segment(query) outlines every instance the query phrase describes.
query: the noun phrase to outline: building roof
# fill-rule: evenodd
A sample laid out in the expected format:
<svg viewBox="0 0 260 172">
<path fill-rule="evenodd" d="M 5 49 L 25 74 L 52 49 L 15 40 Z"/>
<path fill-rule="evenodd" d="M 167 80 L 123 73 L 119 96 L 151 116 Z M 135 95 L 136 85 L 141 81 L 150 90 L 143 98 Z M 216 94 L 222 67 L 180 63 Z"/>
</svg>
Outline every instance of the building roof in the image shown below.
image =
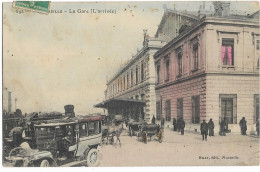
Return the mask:
<svg viewBox="0 0 260 172">
<path fill-rule="evenodd" d="M 123 105 L 140 105 L 144 106 L 146 104 L 145 101 L 141 100 L 134 99 L 130 99 L 116 98 L 111 98 L 113 99 L 109 99 L 98 104 L 94 105 L 94 107 L 99 108 L 105 108 L 118 106 Z"/>
<path fill-rule="evenodd" d="M 175 14 L 187 17 L 195 20 L 199 20 L 199 18 L 197 14 L 197 12 L 189 11 L 184 10 L 186 11 L 184 11 L 168 9 L 166 8 L 164 12 L 164 14 L 158 27 L 157 31 L 155 35 L 155 37 L 158 37 L 158 35 L 161 31 L 162 27 L 163 29 L 163 25 L 164 25 L 169 14 Z"/>
<path fill-rule="evenodd" d="M 177 36 L 174 38 L 158 51 L 155 53 L 154 58 L 158 57 L 159 55 L 174 44 L 178 42 L 183 37 L 187 35 L 193 30 L 195 29 L 200 25 L 206 21 L 206 19 L 212 19 L 216 21 L 224 21 L 231 20 L 232 22 L 236 21 L 249 22 L 251 21 L 254 22 L 257 20 L 250 18 L 248 17 L 250 16 L 243 16 L 231 15 L 229 16 L 216 16 L 208 17 L 210 16 L 205 16 L 199 20 L 194 22 L 190 27 L 186 27 L 188 28 L 182 32 Z M 258 21 L 259 23 L 259 20 Z"/>
</svg>

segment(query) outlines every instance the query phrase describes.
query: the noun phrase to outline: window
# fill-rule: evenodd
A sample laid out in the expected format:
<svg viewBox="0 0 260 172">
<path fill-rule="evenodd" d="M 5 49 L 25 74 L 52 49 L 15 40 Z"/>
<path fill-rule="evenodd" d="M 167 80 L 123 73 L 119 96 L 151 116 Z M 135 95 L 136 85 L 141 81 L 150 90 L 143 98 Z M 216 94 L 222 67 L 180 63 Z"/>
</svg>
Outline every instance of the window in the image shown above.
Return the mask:
<svg viewBox="0 0 260 172">
<path fill-rule="evenodd" d="M 159 120 L 161 119 L 161 101 L 157 101 L 156 104 L 156 119 Z"/>
<path fill-rule="evenodd" d="M 124 77 L 123 81 L 124 79 L 123 90 L 127 89 L 126 88 L 126 76 L 124 76 Z"/>
<path fill-rule="evenodd" d="M 256 43 L 256 49 L 259 50 L 260 50 L 260 40 L 257 40 Z"/>
<path fill-rule="evenodd" d="M 256 123 L 258 121 L 259 117 L 259 94 L 255 94 L 254 97 L 254 123 Z"/>
<path fill-rule="evenodd" d="M 166 59 L 165 63 L 166 67 L 166 74 L 165 81 L 168 81 L 169 79 L 169 71 L 170 73 L 169 69 L 170 61 L 169 59 Z"/>
<path fill-rule="evenodd" d="M 136 65 L 136 84 L 138 84 L 138 65 Z"/>
<path fill-rule="evenodd" d="M 131 69 L 131 88 L 133 85 L 133 69 Z"/>
<path fill-rule="evenodd" d="M 181 76 L 182 74 L 182 54 L 180 51 L 178 54 L 178 76 Z"/>
<path fill-rule="evenodd" d="M 233 66 L 234 64 L 234 39 L 222 39 L 221 55 L 221 61 L 222 65 L 226 65 Z"/>
<path fill-rule="evenodd" d="M 141 67 L 141 82 L 143 82 L 144 78 L 144 62 L 142 60 Z"/>
<path fill-rule="evenodd" d="M 99 129 L 100 127 L 99 126 L 99 122 L 97 121 L 93 121 L 95 122 L 89 122 L 87 126 L 88 126 L 88 135 L 100 134 L 98 133 L 100 133 Z"/>
<path fill-rule="evenodd" d="M 145 98 L 145 94 L 141 94 L 141 100 L 143 100 L 144 102 Z"/>
<path fill-rule="evenodd" d="M 161 82 L 160 81 L 160 65 L 157 65 L 156 69 L 157 79 L 157 83 Z"/>
<path fill-rule="evenodd" d="M 128 89 L 129 87 L 129 76 L 127 72 L 127 80 L 126 83 Z"/>
<path fill-rule="evenodd" d="M 195 124 L 199 124 L 200 122 L 200 97 L 198 96 L 193 96 L 192 99 L 192 123 Z"/>
<path fill-rule="evenodd" d="M 138 94 L 137 96 L 136 94 L 135 99 L 138 100 L 139 98 Z"/>
<path fill-rule="evenodd" d="M 237 95 L 235 94 L 221 94 L 220 97 L 220 104 L 221 108 L 220 113 L 220 121 L 224 120 L 225 119 L 227 120 L 228 124 L 236 124 L 237 122 L 237 112 L 236 114 L 237 108 L 236 106 L 237 102 Z"/>
<path fill-rule="evenodd" d="M 182 117 L 183 119 L 183 98 L 179 98 L 178 100 L 177 98 L 177 118 L 178 118 Z"/>
<path fill-rule="evenodd" d="M 171 121 L 171 104 L 170 100 L 166 100 L 165 104 L 166 108 L 165 106 L 166 112 L 166 121 Z"/>
<path fill-rule="evenodd" d="M 193 45 L 193 70 L 197 70 L 198 68 L 198 43 L 197 43 Z"/>
<path fill-rule="evenodd" d="M 81 124 L 80 124 L 79 128 L 79 132 L 80 136 L 88 136 L 87 130 L 87 126 L 86 128 L 87 124 L 85 123 Z"/>
</svg>

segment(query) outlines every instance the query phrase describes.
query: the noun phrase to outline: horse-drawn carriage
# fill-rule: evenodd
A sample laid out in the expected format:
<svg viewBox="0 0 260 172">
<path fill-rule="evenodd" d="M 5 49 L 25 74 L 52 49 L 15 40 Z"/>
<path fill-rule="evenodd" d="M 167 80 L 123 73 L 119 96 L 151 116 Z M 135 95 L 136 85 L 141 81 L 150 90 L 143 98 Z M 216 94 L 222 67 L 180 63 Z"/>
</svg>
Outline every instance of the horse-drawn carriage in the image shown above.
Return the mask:
<svg viewBox="0 0 260 172">
<path fill-rule="evenodd" d="M 135 135 L 139 132 L 140 129 L 139 128 L 140 125 L 144 124 L 144 122 L 131 121 L 131 119 L 128 123 L 129 134 L 131 137 Z"/>
<path fill-rule="evenodd" d="M 114 144 L 115 142 L 115 137 L 114 139 L 115 136 L 117 140 L 116 141 L 119 141 L 120 143 L 120 138 L 119 140 L 120 135 L 122 132 L 123 128 L 123 124 L 124 120 L 123 120 L 122 116 L 118 115 L 116 115 L 113 121 L 108 122 L 108 121 L 103 123 L 102 128 L 102 143 L 109 144 Z"/>
<path fill-rule="evenodd" d="M 156 137 L 160 144 L 161 143 L 163 138 L 163 134 L 162 130 L 161 130 L 159 125 L 155 124 L 143 124 L 139 126 L 138 140 L 140 140 L 141 137 L 141 141 L 144 141 L 142 142 L 147 143 L 148 139 L 149 136 L 150 140 L 151 141 L 152 136 L 156 136 Z"/>
</svg>

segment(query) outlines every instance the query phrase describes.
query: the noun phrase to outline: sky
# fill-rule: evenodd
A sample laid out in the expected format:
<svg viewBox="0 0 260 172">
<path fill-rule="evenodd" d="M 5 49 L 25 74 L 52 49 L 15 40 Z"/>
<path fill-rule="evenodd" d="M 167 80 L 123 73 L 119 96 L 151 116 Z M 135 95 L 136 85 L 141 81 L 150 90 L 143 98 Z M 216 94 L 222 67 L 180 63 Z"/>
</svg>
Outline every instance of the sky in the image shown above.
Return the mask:
<svg viewBox="0 0 260 172">
<path fill-rule="evenodd" d="M 28 11 L 20 14 L 17 9 L 13 8 L 11 3 L 4 3 L 3 8 L 3 83 L 13 94 L 13 99 L 17 98 L 17 108 L 21 108 L 22 112 L 45 111 L 57 111 L 64 112 L 64 105 L 69 104 L 74 104 L 76 114 L 86 114 L 96 112 L 103 112 L 103 110 L 92 107 L 105 99 L 104 92 L 106 88 L 106 80 L 112 77 L 115 72 L 119 69 L 121 65 L 127 62 L 137 50 L 142 48 L 143 34 L 143 29 L 148 29 L 148 33 L 152 38 L 155 34 L 163 14 L 163 4 L 167 4 L 168 8 L 180 10 L 188 10 L 197 11 L 202 2 L 114 2 L 92 3 L 52 2 L 49 10 L 61 10 L 65 11 L 82 9 L 86 10 L 95 9 L 107 9 L 116 10 L 116 14 L 108 14 L 64 13 L 51 13 L 47 15 Z M 245 11 L 251 14 L 259 9 L 257 2 L 231 2 L 231 9 Z M 214 7 L 210 2 L 206 2 L 206 8 Z"/>
</svg>

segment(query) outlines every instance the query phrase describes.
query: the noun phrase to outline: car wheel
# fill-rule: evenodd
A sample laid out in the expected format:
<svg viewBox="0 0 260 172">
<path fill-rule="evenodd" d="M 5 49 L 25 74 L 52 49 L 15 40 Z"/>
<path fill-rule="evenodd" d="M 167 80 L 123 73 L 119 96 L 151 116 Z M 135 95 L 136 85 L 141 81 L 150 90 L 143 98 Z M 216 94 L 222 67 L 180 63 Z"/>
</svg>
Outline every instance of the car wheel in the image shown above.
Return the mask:
<svg viewBox="0 0 260 172">
<path fill-rule="evenodd" d="M 41 161 L 40 166 L 41 167 L 50 167 L 50 164 L 48 160 L 45 159 Z"/>
<path fill-rule="evenodd" d="M 92 167 L 98 166 L 99 162 L 99 158 L 98 155 L 99 157 L 98 150 L 94 148 L 90 150 L 87 155 L 87 166 Z"/>
</svg>

